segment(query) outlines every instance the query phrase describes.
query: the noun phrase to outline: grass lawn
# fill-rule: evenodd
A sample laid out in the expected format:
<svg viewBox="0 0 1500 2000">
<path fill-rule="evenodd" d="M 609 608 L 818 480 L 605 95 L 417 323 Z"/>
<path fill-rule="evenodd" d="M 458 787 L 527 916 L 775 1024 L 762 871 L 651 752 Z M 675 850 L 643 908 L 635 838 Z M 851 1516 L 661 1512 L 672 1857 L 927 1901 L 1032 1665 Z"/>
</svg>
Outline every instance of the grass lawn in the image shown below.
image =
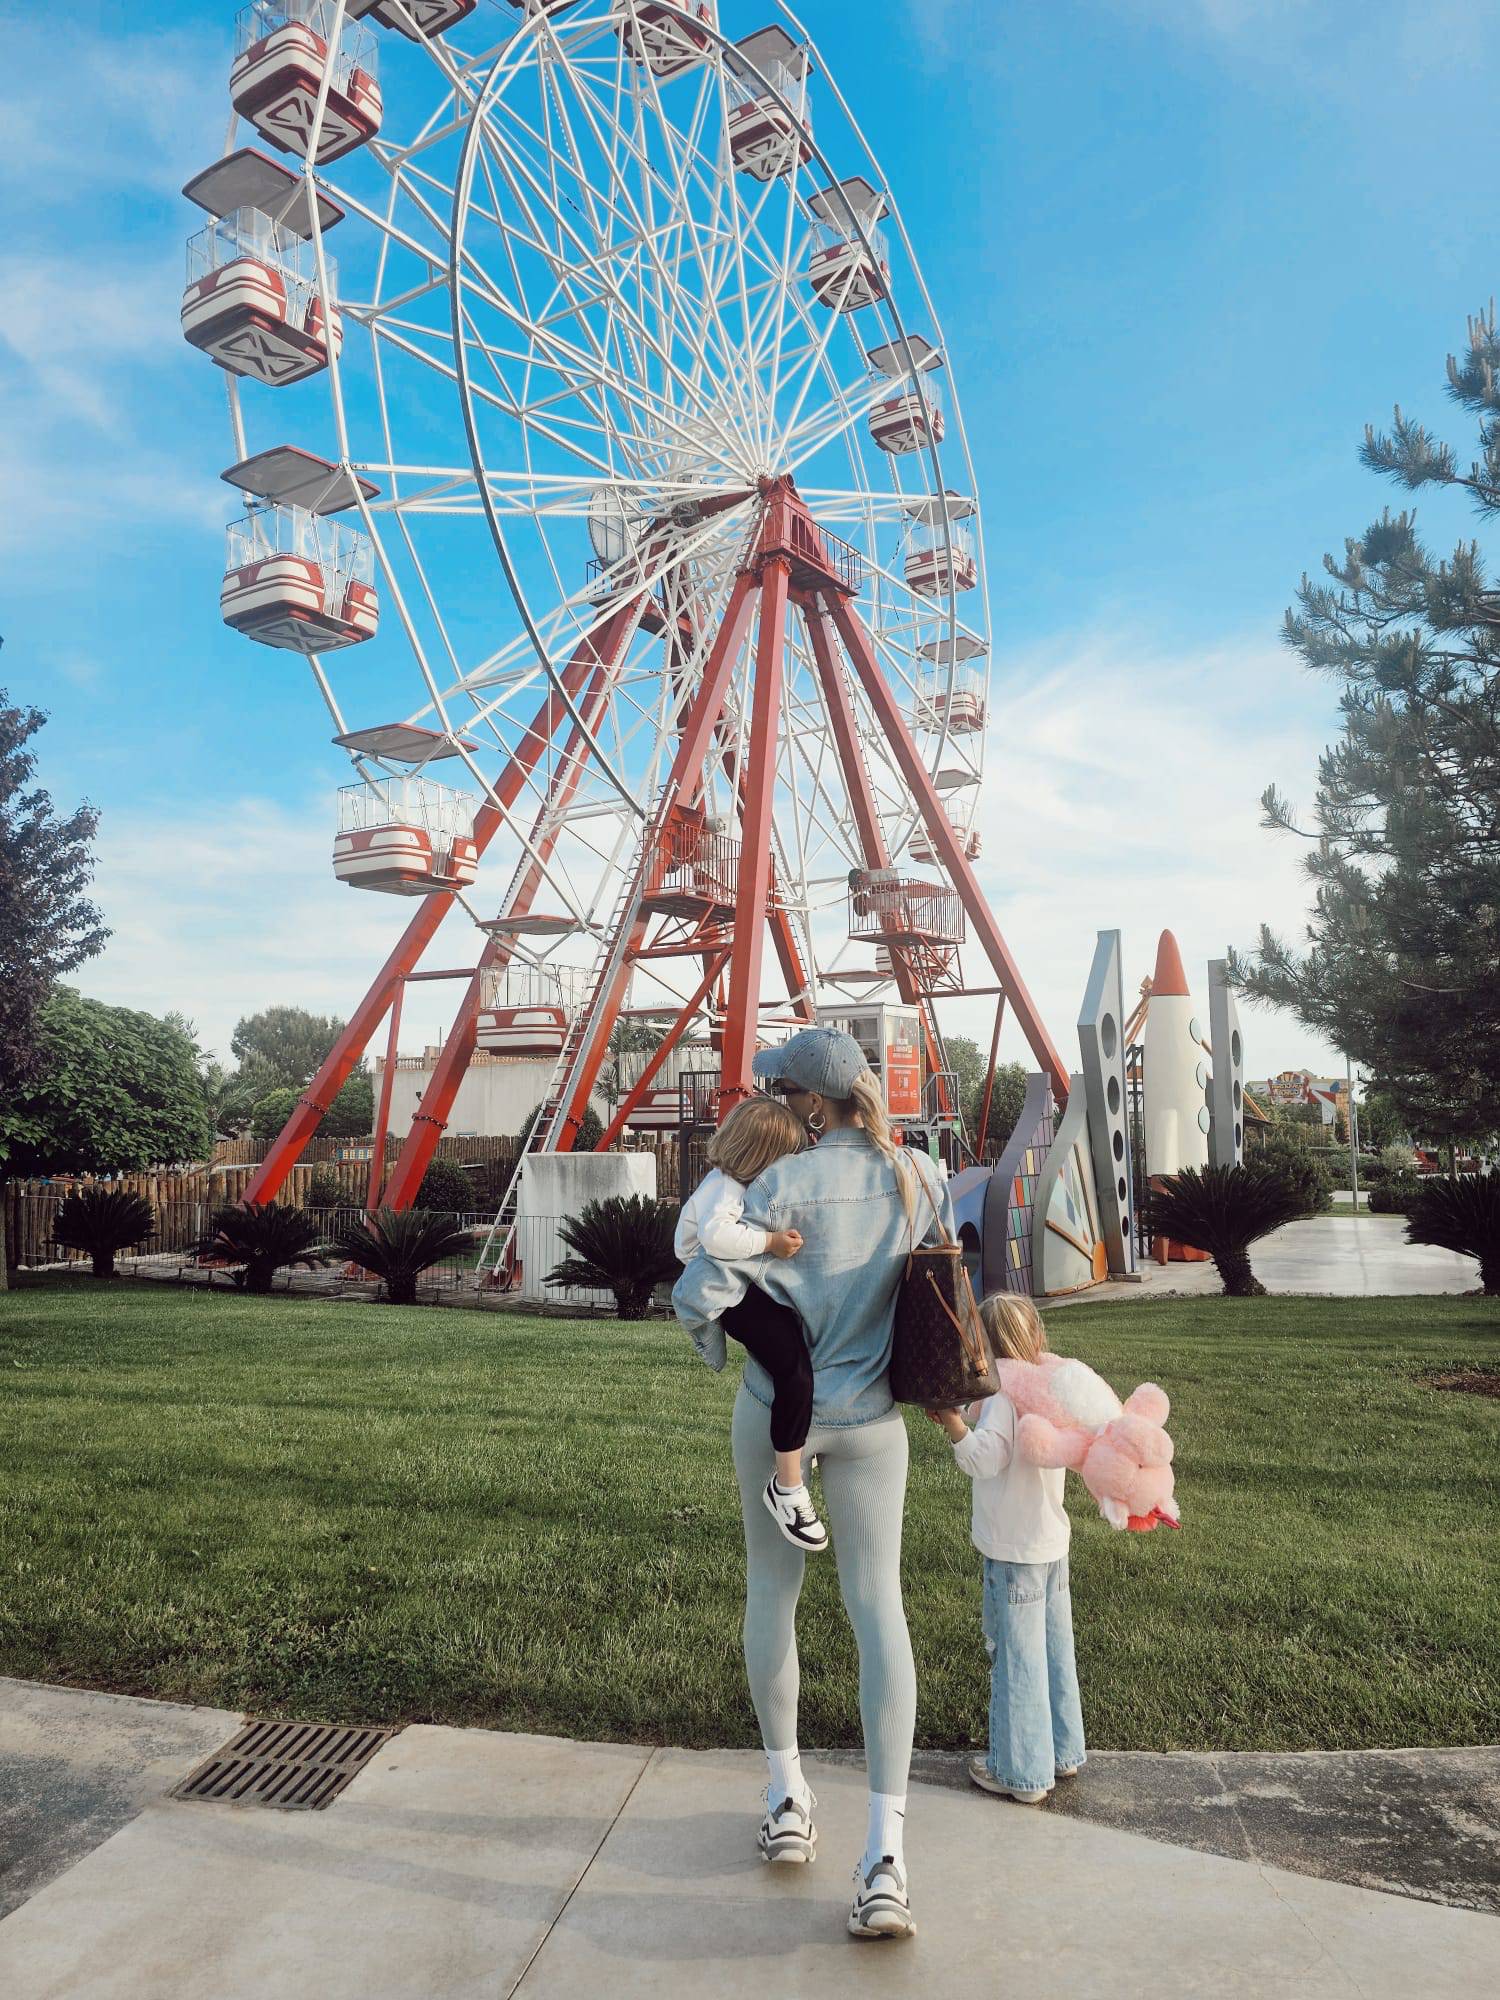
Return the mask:
<svg viewBox="0 0 1500 2000">
<path fill-rule="evenodd" d="M 356 1721 L 429 1720 L 695 1745 L 755 1742 L 739 1653 L 742 1559 L 727 1436 L 734 1378 L 705 1371 L 675 1328 L 368 1306 L 75 1280 L 36 1285 L 0 1300 L 0 1672 L 267 1713 Z M 1073 1592 L 1089 1738 L 1100 1747 L 1245 1749 L 1472 1743 L 1500 1740 L 1500 1581 L 1495 1509 L 1500 1400 L 1431 1389 L 1423 1372 L 1500 1366 L 1500 1310 L 1465 1299 L 1207 1300 L 1072 1306 L 1051 1321 L 1057 1345 L 1094 1363 L 1122 1392 L 1149 1376 L 1172 1394 L 1183 1533 L 1111 1534 L 1076 1481 Z M 967 1490 L 937 1432 L 915 1414 L 904 1571 L 919 1672 L 918 1743 L 960 1747 L 982 1734 L 986 1702 L 977 1558 L 967 1544 Z M 810 1563 L 801 1616 L 804 1743 L 858 1743 L 855 1660 L 830 1561 Z"/>
</svg>

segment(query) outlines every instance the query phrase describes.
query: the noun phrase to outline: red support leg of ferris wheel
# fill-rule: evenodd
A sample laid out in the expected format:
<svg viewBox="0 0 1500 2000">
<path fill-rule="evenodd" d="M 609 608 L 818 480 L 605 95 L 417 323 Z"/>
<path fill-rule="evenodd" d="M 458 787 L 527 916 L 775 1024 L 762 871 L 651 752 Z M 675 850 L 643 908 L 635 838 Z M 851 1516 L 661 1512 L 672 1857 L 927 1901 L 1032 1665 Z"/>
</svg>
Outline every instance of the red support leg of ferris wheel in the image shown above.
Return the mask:
<svg viewBox="0 0 1500 2000">
<path fill-rule="evenodd" d="M 395 1164 L 385 1195 L 386 1205 L 402 1210 L 412 1204 L 450 1117 L 462 1081 L 473 1055 L 486 972 L 506 966 L 514 955 L 511 942 L 497 933 L 489 938 L 466 990 Z M 572 800 L 587 767 L 588 753 L 584 731 L 574 724 L 547 797 L 531 829 L 530 843 L 536 857 L 526 856 L 501 909 L 502 916 L 528 915 L 562 830 L 562 815 Z M 596 726 L 629 629 L 626 624 L 619 624 L 611 644 L 599 646 L 599 662 L 580 706 L 590 731 Z"/>
<path fill-rule="evenodd" d="M 741 854 L 722 1052 L 719 1098 L 721 1117 L 752 1092 L 751 1061 L 755 1051 L 762 963 L 771 879 L 772 806 L 777 764 L 776 750 L 781 700 L 782 664 L 791 564 L 777 553 L 767 560 L 760 576 L 760 616 L 751 713 L 750 741 L 753 753 L 744 775 Z"/>
<path fill-rule="evenodd" d="M 889 854 L 860 743 L 845 673 L 837 660 L 829 626 L 816 597 L 803 596 L 799 605 L 808 633 L 861 850 L 867 868 L 887 868 Z M 941 1050 L 931 1009 L 899 950 L 891 950 L 896 986 L 904 1003 L 918 1007 L 929 1074 L 942 1076 Z M 942 1086 L 943 1110 L 947 1111 L 946 1088 Z"/>
<path fill-rule="evenodd" d="M 653 820 L 644 831 L 641 870 L 650 866 L 673 809 L 697 796 L 734 665 L 748 632 L 759 581 L 746 569 L 739 574 L 679 738 L 677 750 Z M 648 919 L 640 913 L 637 893 L 635 915 L 612 972 L 606 971 L 606 991 L 590 996 L 585 1038 L 563 1084 L 564 1094 L 550 1133 L 553 1150 L 571 1151 L 581 1127 L 633 969 L 633 956 L 643 943 Z"/>
<path fill-rule="evenodd" d="M 379 1022 L 385 1016 L 404 977 L 413 970 L 454 903 L 450 890 L 428 893 L 395 948 L 320 1067 L 241 1198 L 248 1204 L 273 1200 L 316 1131 L 335 1095 L 355 1068 Z M 474 820 L 472 836 L 477 853 L 482 855 L 568 711 L 562 696 L 554 689 L 542 704 Z M 603 651 L 615 651 L 638 611 L 635 601 L 622 607 L 580 644 L 560 677 L 569 697 L 577 699 Z"/>
<path fill-rule="evenodd" d="M 1058 1103 L 1065 1103 L 1069 1092 L 1069 1074 L 1050 1038 L 986 900 L 878 662 L 868 635 L 850 600 L 832 590 L 824 594 L 841 639 L 899 767 L 920 810 L 933 849 L 958 894 L 979 941 L 1019 1021 L 1036 1061 L 1049 1077 Z"/>
</svg>

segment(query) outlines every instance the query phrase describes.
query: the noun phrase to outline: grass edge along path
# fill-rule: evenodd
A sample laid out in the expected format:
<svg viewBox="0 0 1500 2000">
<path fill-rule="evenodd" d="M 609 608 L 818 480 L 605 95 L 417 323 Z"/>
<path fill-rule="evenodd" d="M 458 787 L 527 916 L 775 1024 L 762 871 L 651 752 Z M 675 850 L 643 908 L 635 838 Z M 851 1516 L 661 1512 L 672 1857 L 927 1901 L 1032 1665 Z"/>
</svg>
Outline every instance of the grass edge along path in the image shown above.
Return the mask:
<svg viewBox="0 0 1500 2000">
<path fill-rule="evenodd" d="M 386 1308 L 73 1280 L 30 1285 L 0 1303 L 0 1673 L 264 1713 L 367 1722 L 422 1720 L 693 1746 L 755 1743 L 739 1650 L 743 1556 L 726 1438 L 736 1371 L 712 1377 L 674 1327 Z M 1285 1749 L 1464 1744 L 1500 1738 L 1500 1578 L 1493 1527 L 1500 1403 L 1429 1387 L 1423 1374 L 1500 1363 L 1500 1312 L 1478 1299 L 1191 1299 L 1076 1305 L 1051 1319 L 1053 1341 L 1097 1366 L 1122 1393 L 1150 1378 L 1170 1391 L 1184 1532 L 1114 1535 L 1072 1478 L 1074 1616 L 1090 1741 L 1098 1748 Z M 919 1678 L 918 1745 L 955 1748 L 983 1736 L 987 1677 L 979 1629 L 979 1563 L 967 1540 L 968 1489 L 935 1430 L 914 1413 L 904 1572 Z M 830 1559 L 810 1562 L 801 1613 L 802 1740 L 829 1747 L 859 1743 L 855 1656 Z"/>
</svg>

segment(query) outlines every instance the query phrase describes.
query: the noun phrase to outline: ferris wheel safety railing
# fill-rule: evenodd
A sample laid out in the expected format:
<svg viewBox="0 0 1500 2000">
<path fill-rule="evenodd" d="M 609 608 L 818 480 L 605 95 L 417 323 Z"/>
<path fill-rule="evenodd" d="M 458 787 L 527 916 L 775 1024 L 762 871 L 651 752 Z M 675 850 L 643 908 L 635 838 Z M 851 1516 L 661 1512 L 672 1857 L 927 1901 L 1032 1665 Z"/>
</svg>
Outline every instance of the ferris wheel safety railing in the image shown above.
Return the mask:
<svg viewBox="0 0 1500 2000">
<path fill-rule="evenodd" d="M 336 38 L 337 0 L 253 0 L 238 14 L 235 55 L 229 80 L 233 108 L 273 145 L 306 158 L 317 128 L 314 163 L 325 165 L 366 143 L 379 129 L 383 113 L 375 34 L 351 19 L 347 8 Z"/>
<path fill-rule="evenodd" d="M 905 878 L 897 869 L 857 869 L 850 872 L 848 906 L 848 934 L 851 941 L 896 942 L 917 941 L 955 947 L 963 943 L 966 935 L 965 913 L 957 891 L 949 885 Z"/>
<path fill-rule="evenodd" d="M 754 63 L 759 75 L 736 69 L 731 61 L 727 74 L 729 103 L 726 115 L 726 131 L 733 165 L 764 183 L 789 173 L 812 159 L 810 110 L 806 82 L 806 58 L 780 28 L 770 28 L 743 40 L 737 45 Z"/>
<path fill-rule="evenodd" d="M 653 911 L 690 919 L 727 915 L 735 907 L 742 843 L 724 832 L 721 822 L 707 818 L 694 808 L 676 807 L 652 843 L 653 857 L 643 885 L 641 905 Z"/>
<path fill-rule="evenodd" d="M 477 876 L 478 850 L 472 835 L 475 802 L 469 795 L 414 774 L 375 777 L 340 789 L 333 862 L 336 878 L 353 887 L 411 896 L 467 887 Z"/>
<path fill-rule="evenodd" d="M 187 247 L 187 285 L 180 308 L 183 336 L 230 373 L 251 377 L 273 387 L 299 380 L 324 369 L 342 344 L 342 316 L 318 293 L 313 246 L 284 223 L 275 222 L 258 210 L 242 208 L 213 222 L 190 238 Z M 330 288 L 337 278 L 332 260 L 325 260 Z"/>
<path fill-rule="evenodd" d="M 378 601 L 373 582 L 373 550 L 367 537 L 325 516 L 297 506 L 256 504 L 227 529 L 227 562 L 220 593 L 221 616 L 228 625 L 260 643 L 305 654 L 335 649 L 368 640 L 378 629 Z"/>
</svg>

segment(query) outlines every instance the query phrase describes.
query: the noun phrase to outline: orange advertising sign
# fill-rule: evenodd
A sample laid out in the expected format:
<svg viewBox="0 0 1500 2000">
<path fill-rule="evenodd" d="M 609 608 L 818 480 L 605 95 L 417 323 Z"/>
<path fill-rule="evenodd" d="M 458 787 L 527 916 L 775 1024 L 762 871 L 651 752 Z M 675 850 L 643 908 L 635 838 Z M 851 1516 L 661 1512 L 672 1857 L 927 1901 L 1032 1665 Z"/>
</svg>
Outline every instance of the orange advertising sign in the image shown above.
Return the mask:
<svg viewBox="0 0 1500 2000">
<path fill-rule="evenodd" d="M 921 1060 L 919 1050 L 909 1042 L 887 1043 L 885 1054 L 884 1081 L 887 1110 L 892 1117 L 918 1117 L 921 1111 Z"/>
</svg>

